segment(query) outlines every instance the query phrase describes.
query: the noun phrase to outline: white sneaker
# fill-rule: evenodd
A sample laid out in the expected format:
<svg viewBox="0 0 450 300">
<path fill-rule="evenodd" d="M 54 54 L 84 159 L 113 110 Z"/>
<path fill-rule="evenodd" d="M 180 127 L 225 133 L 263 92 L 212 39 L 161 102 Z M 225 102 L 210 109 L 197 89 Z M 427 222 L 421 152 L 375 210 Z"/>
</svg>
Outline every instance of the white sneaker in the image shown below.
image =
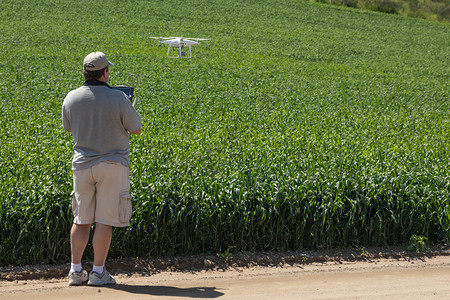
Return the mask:
<svg viewBox="0 0 450 300">
<path fill-rule="evenodd" d="M 94 286 L 98 286 L 110 284 L 115 284 L 116 282 L 113 276 L 111 276 L 109 272 L 105 270 L 104 270 L 102 274 L 99 274 L 95 272 L 90 272 L 89 277 L 88 285 Z"/>
<path fill-rule="evenodd" d="M 79 272 L 70 272 L 69 275 L 69 286 L 80 285 L 84 283 L 89 280 L 88 273 L 84 270 L 83 270 Z"/>
</svg>

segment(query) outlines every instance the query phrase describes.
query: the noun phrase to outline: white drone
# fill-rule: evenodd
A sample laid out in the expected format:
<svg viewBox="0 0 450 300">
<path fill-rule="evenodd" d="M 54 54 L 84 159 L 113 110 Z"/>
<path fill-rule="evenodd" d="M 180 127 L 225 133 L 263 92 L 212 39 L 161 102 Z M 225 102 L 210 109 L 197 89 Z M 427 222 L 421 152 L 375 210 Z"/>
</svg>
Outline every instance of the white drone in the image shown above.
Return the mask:
<svg viewBox="0 0 450 300">
<path fill-rule="evenodd" d="M 160 43 L 169 45 L 168 46 L 167 57 L 170 58 L 191 58 L 191 45 L 196 45 L 200 44 L 200 41 L 209 40 L 209 39 L 194 38 L 172 37 L 150 37 L 153 39 L 157 39 Z M 171 47 L 177 48 L 177 51 L 178 55 L 176 56 L 170 56 L 170 51 Z M 186 53 L 182 51 L 182 49 L 188 47 L 189 49 L 189 56 L 186 56 Z"/>
</svg>

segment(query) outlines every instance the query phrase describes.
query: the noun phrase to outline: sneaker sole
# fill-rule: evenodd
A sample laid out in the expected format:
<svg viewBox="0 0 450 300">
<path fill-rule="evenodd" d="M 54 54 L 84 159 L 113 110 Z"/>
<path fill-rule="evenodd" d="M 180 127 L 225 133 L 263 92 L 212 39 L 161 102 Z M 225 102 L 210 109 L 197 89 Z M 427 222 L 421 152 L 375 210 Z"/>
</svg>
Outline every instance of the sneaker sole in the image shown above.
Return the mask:
<svg viewBox="0 0 450 300">
<path fill-rule="evenodd" d="M 116 282 L 114 278 L 113 279 L 112 277 L 113 281 L 107 282 L 101 282 L 99 279 L 99 282 L 88 280 L 87 285 L 92 286 L 96 286 L 111 285 L 116 284 Z"/>
<path fill-rule="evenodd" d="M 87 285 L 92 286 L 98 286 L 111 285 L 116 284 L 116 282 L 100 283 L 94 283 L 89 281 L 88 280 Z"/>
<path fill-rule="evenodd" d="M 81 282 L 75 281 L 77 282 L 69 282 L 69 286 L 77 286 L 85 284 L 87 281 L 83 281 Z"/>
</svg>

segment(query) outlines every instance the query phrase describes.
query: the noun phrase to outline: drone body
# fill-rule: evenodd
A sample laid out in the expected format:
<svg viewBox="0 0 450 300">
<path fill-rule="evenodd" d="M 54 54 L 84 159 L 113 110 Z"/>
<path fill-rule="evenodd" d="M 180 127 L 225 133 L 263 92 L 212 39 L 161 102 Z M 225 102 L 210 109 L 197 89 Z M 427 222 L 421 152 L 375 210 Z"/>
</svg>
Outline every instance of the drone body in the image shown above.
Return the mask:
<svg viewBox="0 0 450 300">
<path fill-rule="evenodd" d="M 191 46 L 200 44 L 200 41 L 208 40 L 209 39 L 194 38 L 172 37 L 152 37 L 150 38 L 157 39 L 158 39 L 160 43 L 168 45 L 167 57 L 170 58 L 190 58 L 192 57 L 191 52 Z M 177 49 L 177 56 L 170 56 L 170 50 L 172 47 Z M 189 48 L 189 56 L 186 56 L 186 53 L 182 51 L 185 48 Z"/>
</svg>

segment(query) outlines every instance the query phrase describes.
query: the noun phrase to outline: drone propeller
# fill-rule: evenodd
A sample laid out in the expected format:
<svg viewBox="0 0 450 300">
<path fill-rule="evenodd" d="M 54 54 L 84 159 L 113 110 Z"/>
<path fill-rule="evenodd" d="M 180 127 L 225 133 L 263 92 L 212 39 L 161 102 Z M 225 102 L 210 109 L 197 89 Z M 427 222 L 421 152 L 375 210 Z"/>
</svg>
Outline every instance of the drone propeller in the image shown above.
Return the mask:
<svg viewBox="0 0 450 300">
<path fill-rule="evenodd" d="M 163 40 L 172 39 L 175 37 L 149 37 L 152 39 Z"/>
<path fill-rule="evenodd" d="M 184 40 L 196 40 L 197 42 L 202 41 L 210 40 L 211 39 L 199 38 L 194 38 L 178 37 L 149 37 L 152 39 L 162 40 L 173 39 L 180 39 L 181 41 Z"/>
<path fill-rule="evenodd" d="M 201 41 L 209 40 L 211 39 L 197 38 L 183 38 L 186 39 L 194 40 Z"/>
</svg>

